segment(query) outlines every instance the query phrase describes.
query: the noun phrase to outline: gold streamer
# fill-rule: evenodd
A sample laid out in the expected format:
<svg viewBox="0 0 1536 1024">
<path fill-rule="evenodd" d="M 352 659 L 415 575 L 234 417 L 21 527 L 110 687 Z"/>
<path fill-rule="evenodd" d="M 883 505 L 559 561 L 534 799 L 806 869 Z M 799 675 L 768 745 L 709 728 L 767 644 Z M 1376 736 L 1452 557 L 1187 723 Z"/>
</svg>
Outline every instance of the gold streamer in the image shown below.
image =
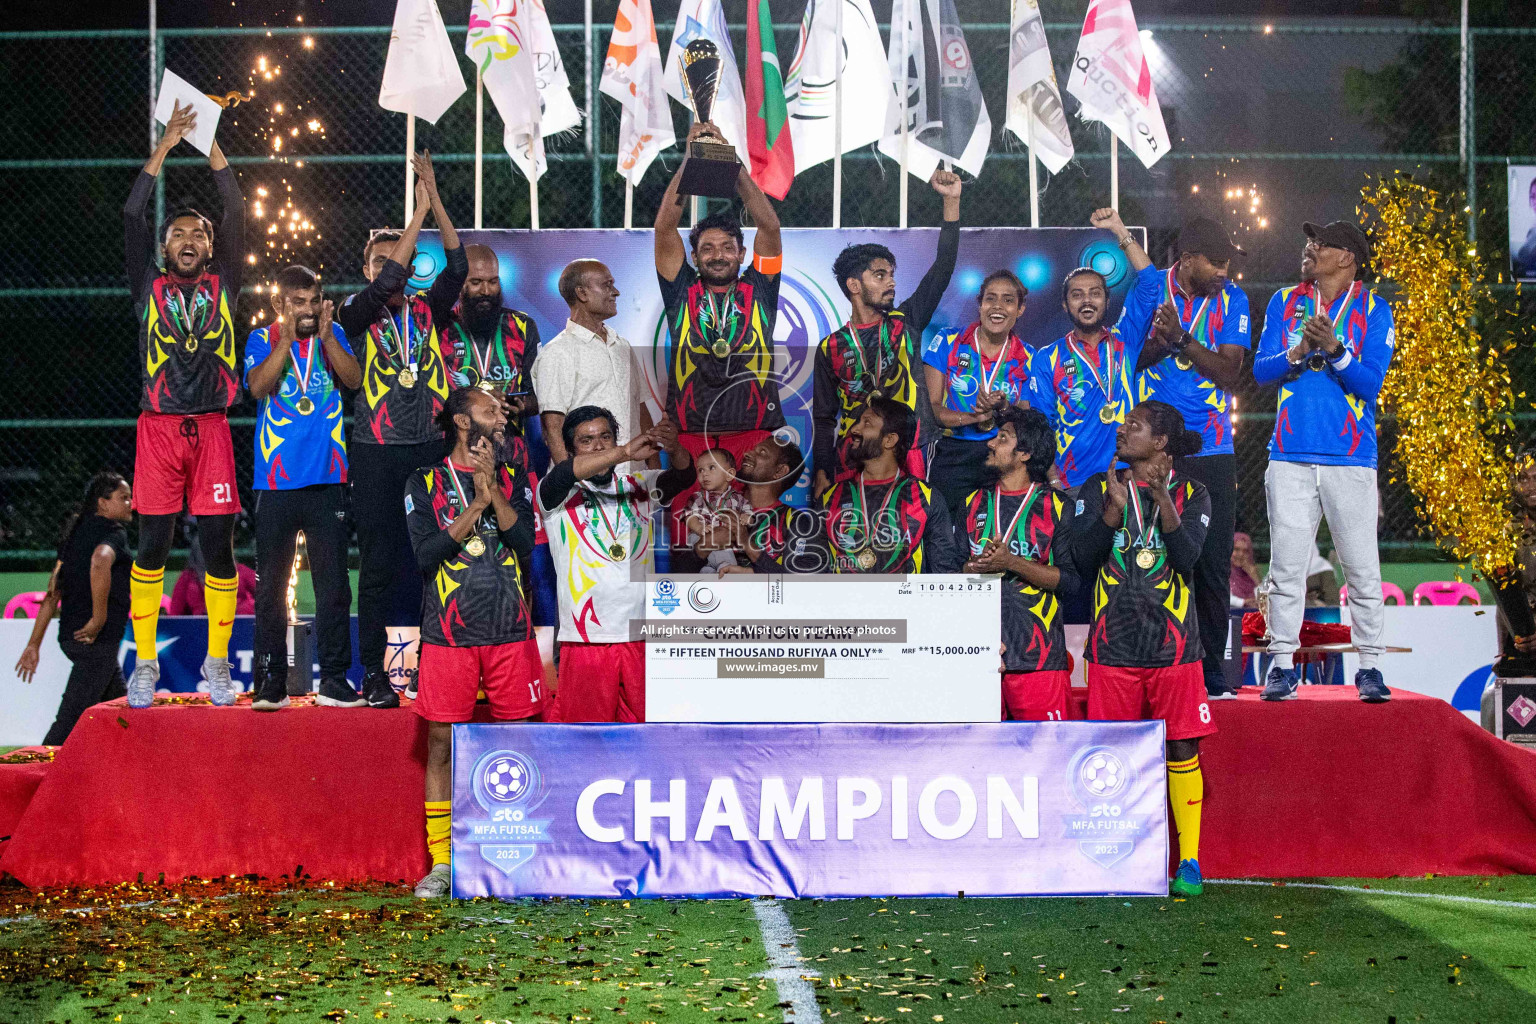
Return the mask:
<svg viewBox="0 0 1536 1024">
<path fill-rule="evenodd" d="M 1373 235 L 1377 272 L 1396 287 L 1392 302 L 1396 332 L 1395 354 L 1381 394 L 1382 410 L 1398 420 L 1396 455 L 1422 515 L 1441 546 L 1486 575 L 1503 575 L 1515 565 L 1516 536 L 1509 510 L 1513 464 L 1513 392 L 1505 355 L 1515 347 L 1517 328 L 1496 309 L 1482 263 L 1467 238 L 1462 208 L 1452 208 L 1440 193 L 1401 174 L 1382 178 L 1363 191 L 1360 214 Z M 1504 342 L 1495 346 L 1486 340 L 1503 336 Z"/>
</svg>

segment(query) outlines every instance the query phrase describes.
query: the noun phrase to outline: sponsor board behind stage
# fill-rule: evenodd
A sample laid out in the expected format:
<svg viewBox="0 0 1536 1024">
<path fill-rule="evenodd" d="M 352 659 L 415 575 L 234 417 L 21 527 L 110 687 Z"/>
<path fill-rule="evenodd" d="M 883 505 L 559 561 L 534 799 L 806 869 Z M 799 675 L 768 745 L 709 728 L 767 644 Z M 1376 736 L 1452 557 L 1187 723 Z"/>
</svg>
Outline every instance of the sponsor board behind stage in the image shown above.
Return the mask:
<svg viewBox="0 0 1536 1024">
<path fill-rule="evenodd" d="M 944 574 L 927 576 L 748 576 L 695 580 L 660 577 L 648 583 L 647 619 L 631 626 L 635 638 L 647 640 L 646 719 L 653 722 L 996 722 L 1000 706 L 1000 605 L 997 579 Z"/>
<path fill-rule="evenodd" d="M 1163 724 L 1092 722 L 965 725 L 829 725 L 454 726 L 453 889 L 455 896 L 714 897 L 773 895 L 787 898 L 898 895 L 1166 894 L 1168 858 Z"/>
<path fill-rule="evenodd" d="M 669 342 L 655 269 L 654 236 L 651 230 L 593 229 L 459 230 L 461 244 L 486 244 L 498 254 L 504 304 L 533 315 L 546 342 L 563 329 L 569 313 L 556 288 L 560 272 L 572 259 L 597 258 L 609 266 L 621 294 L 610 327 L 632 343 L 646 376 L 644 398 L 659 409 L 665 405 Z M 787 422 L 782 432 L 810 454 L 812 443 L 813 368 L 817 343 L 846 323 L 851 307 L 830 275 L 833 261 L 844 245 L 873 242 L 887 246 L 897 259 L 898 302 L 913 292 L 935 257 L 938 228 L 868 228 L 846 229 L 788 228 L 783 230 L 784 266 L 779 295 L 774 368 Z M 923 341 L 938 331 L 964 327 L 976 319 L 976 296 L 985 275 L 999 268 L 1016 273 L 1031 293 L 1015 331 L 1032 346 L 1063 336 L 1071 325 L 1062 308 L 1059 285 L 1070 270 L 1088 265 L 1104 274 L 1111 288 L 1110 319 L 1114 320 L 1133 276 L 1129 263 L 1109 232 L 1091 228 L 963 228 L 955 273 Z M 445 264 L 439 235 L 431 230 L 422 232 L 409 285 L 426 288 Z M 785 499 L 796 505 L 806 505 L 810 480 L 809 470 Z M 746 228 L 746 244 L 750 250 L 754 232 Z"/>
</svg>

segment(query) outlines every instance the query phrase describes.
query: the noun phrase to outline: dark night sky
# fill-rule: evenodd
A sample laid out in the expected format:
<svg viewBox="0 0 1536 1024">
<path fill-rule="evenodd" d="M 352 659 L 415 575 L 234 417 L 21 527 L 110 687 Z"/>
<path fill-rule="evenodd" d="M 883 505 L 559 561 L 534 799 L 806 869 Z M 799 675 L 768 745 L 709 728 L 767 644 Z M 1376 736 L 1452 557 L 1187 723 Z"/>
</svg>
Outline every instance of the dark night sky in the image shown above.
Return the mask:
<svg viewBox="0 0 1536 1024">
<path fill-rule="evenodd" d="M 159 24 L 170 27 L 233 25 L 291 24 L 296 14 L 312 25 L 388 24 L 392 18 L 395 0 L 221 0 L 158 0 Z M 1439 17 L 1456 17 L 1457 0 L 1135 0 L 1138 18 L 1178 17 L 1333 16 L 1400 16 L 1428 11 Z M 69 8 L 69 26 L 87 28 L 133 28 L 147 25 L 147 0 L 98 0 Z M 61 27 L 58 0 L 7 0 L 7 29 L 41 29 Z M 963 17 L 1006 20 L 1007 0 L 956 0 Z M 1048 20 L 1077 18 L 1086 7 L 1086 0 L 1043 1 Z M 582 0 L 545 0 L 553 21 L 581 20 Z M 470 0 L 439 0 L 445 19 L 451 24 L 464 22 Z M 798 19 L 803 3 L 799 0 L 778 0 L 772 5 L 776 21 L 786 22 Z M 659 25 L 671 25 L 677 0 L 652 0 Z M 617 0 L 594 0 L 595 19 L 611 23 Z M 1500 0 L 1474 0 L 1474 10 L 1525 6 Z M 746 0 L 726 0 L 728 15 L 737 20 L 744 16 Z M 888 14 L 888 0 L 875 0 L 874 5 L 881 18 Z M 1497 21 L 1509 24 L 1507 10 Z M 1474 16 L 1474 23 L 1490 23 Z"/>
</svg>

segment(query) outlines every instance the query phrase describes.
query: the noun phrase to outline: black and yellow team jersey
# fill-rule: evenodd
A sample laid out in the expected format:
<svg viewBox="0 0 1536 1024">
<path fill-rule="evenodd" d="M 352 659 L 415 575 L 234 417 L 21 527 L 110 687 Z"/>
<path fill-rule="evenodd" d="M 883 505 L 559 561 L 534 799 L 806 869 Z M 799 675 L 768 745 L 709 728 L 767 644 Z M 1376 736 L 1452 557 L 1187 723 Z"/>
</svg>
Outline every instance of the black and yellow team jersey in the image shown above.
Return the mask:
<svg viewBox="0 0 1536 1024">
<path fill-rule="evenodd" d="M 896 574 L 960 572 L 964 563 L 956 545 L 950 515 L 941 496 L 923 481 L 901 472 L 895 478 L 882 481 L 864 480 L 854 473 L 837 482 L 824 494 L 822 518 L 833 572 Z"/>
<path fill-rule="evenodd" d="M 1069 597 L 1079 584 L 1071 560 L 1072 513 L 1065 496 L 1044 484 L 1021 492 L 1006 492 L 994 487 L 971 493 L 962 509 L 963 517 L 957 524 L 957 538 L 964 547 L 962 557 L 980 554 L 988 541 L 995 538 L 1006 545 L 1010 554 L 1059 569 L 1060 581 L 1053 591 L 1033 586 L 1014 573 L 1003 574 L 1001 617 L 1005 668 L 1010 672 L 1065 671 L 1068 667 L 1061 602 Z"/>
<path fill-rule="evenodd" d="M 686 260 L 673 280 L 658 275 L 671 342 L 667 391 L 667 411 L 683 432 L 718 434 L 747 430 L 776 430 L 785 423 L 774 365 L 774 330 L 777 314 L 782 257 L 754 256 L 752 264 L 727 290 L 709 290 Z"/>
<path fill-rule="evenodd" d="M 760 573 L 816 574 L 830 571 L 830 561 L 820 515 L 814 510 L 787 505 L 781 502 L 769 508 L 752 510 L 746 535 L 746 543 L 749 553 L 757 553 L 752 563 L 753 570 Z"/>
<path fill-rule="evenodd" d="M 1203 483 L 1175 477 L 1168 487 L 1180 520 L 1179 528 L 1168 534 L 1159 529 L 1149 485 L 1139 484 L 1137 493 L 1144 523 L 1138 525 L 1135 508 L 1129 500 L 1116 528 L 1103 522 L 1107 478 L 1102 472 L 1086 480 L 1079 491 L 1073 528 L 1073 562 L 1083 585 L 1092 586 L 1092 615 L 1085 659 L 1098 664 L 1122 667 L 1163 667 L 1199 662 L 1203 655 L 1192 588 L 1192 573 L 1209 527 L 1210 499 Z"/>
<path fill-rule="evenodd" d="M 498 531 L 494 507 L 487 509 L 475 530 L 461 546 L 446 530 L 474 497 L 473 469 L 447 461 L 412 472 L 404 496 L 409 534 L 423 578 L 421 637 L 423 643 L 457 647 L 496 645 L 526 640 L 532 629 L 518 560 L 532 554 L 535 526 L 530 483 L 523 470 L 505 465 L 498 467 L 500 488 L 517 514 L 517 523 L 508 531 Z"/>
<path fill-rule="evenodd" d="M 537 324 L 529 314 L 503 307 L 492 326 L 477 331 L 463 316 L 459 307 L 455 307 L 451 321 L 447 325 L 443 351 L 449 369 L 450 387 L 475 386 L 511 395 L 532 393 L 531 369 L 541 341 Z M 522 417 L 509 416 L 506 429 L 509 461 L 526 470 L 528 466 L 528 456 Z"/>
<path fill-rule="evenodd" d="M 192 415 L 222 411 L 239 401 L 241 388 L 233 318 L 241 286 L 244 218 L 243 199 L 234 170 L 227 168 L 213 172 L 224 209 L 219 228 L 213 235 L 212 258 L 196 279 L 182 279 L 163 272 L 151 254 L 159 249 L 147 216 L 156 176 L 140 172 L 124 209 L 128 277 L 138 322 L 138 351 L 142 386 L 140 408 L 145 411 L 173 415 Z"/>
<path fill-rule="evenodd" d="M 409 445 L 441 440 L 442 434 L 434 421 L 452 387 L 443 334 L 468 272 L 467 260 L 461 246 L 445 252 L 446 264 L 426 293 L 406 296 L 397 310 L 388 301 L 406 286 L 408 270 L 391 259 L 365 289 L 349 297 L 336 312 L 336 320 L 344 329 L 362 370 L 362 386 L 353 406 L 352 443 L 381 445 Z"/>
<path fill-rule="evenodd" d="M 833 482 L 848 468 L 849 431 L 876 395 L 894 400 L 913 410 L 919 424 L 913 448 L 922 448 L 937 438 L 941 430 L 929 402 L 921 355 L 922 335 L 937 309 L 953 273 L 958 253 L 959 222 L 946 222 L 940 230 L 935 260 L 917 287 L 906 300 L 872 324 L 845 325 L 819 342 L 814 359 L 813 386 L 813 471 L 821 471 Z"/>
</svg>

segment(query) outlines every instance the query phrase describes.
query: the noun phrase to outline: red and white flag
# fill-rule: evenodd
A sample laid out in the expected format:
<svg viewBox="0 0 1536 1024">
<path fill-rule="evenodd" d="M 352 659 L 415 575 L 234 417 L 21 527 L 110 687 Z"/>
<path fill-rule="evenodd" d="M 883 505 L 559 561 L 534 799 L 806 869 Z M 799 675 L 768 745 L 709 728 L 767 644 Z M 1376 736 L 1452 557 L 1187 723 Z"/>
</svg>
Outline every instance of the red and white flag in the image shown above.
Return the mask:
<svg viewBox="0 0 1536 1024">
<path fill-rule="evenodd" d="M 622 108 L 618 148 L 618 173 L 633 185 L 637 185 L 660 150 L 673 146 L 676 142 L 664 81 L 658 39 L 650 0 L 620 0 L 601 80 L 600 91 L 616 99 Z"/>
<path fill-rule="evenodd" d="M 1090 0 L 1067 86 L 1068 93 L 1080 100 L 1080 118 L 1102 122 L 1122 141 L 1129 146 L 1145 166 L 1150 167 L 1170 151 L 1170 144 L 1130 0 Z"/>
</svg>

